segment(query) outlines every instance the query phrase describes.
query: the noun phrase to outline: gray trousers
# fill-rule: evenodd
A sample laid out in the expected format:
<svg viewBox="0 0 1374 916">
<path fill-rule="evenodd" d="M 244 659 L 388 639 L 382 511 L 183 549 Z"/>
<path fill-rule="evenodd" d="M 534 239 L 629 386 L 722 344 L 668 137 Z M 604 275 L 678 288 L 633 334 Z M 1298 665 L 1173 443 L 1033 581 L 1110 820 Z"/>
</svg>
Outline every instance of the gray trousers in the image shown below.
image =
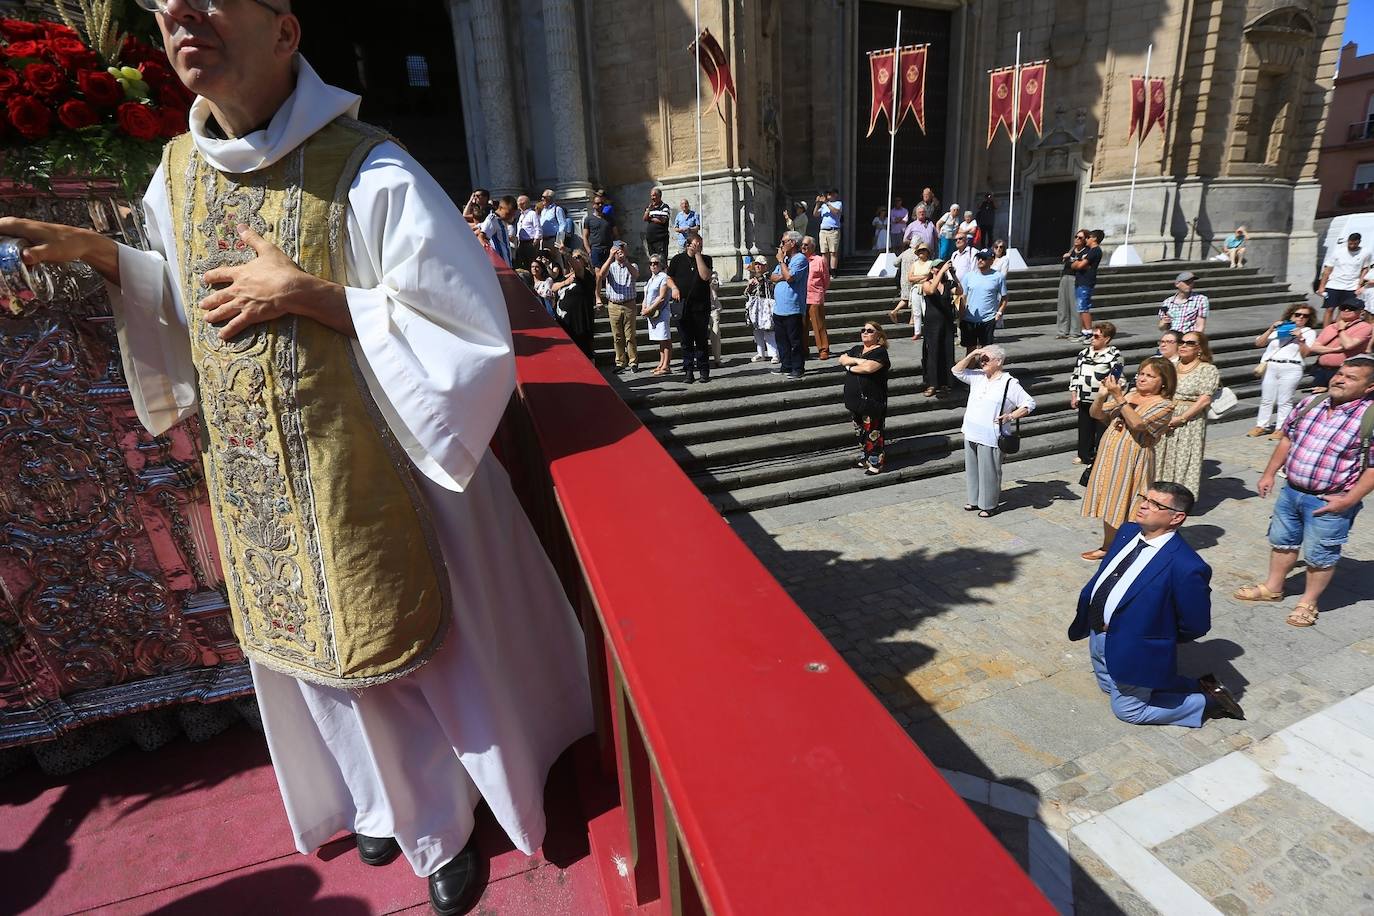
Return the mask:
<svg viewBox="0 0 1374 916">
<path fill-rule="evenodd" d="M 999 448 L 969 442 L 965 440 L 964 447 L 967 499 L 967 503 L 989 512 L 995 510 L 999 502 L 1002 477 L 1002 456 Z"/>
<path fill-rule="evenodd" d="M 1071 274 L 1061 275 L 1058 292 L 1057 305 L 1056 330 L 1060 334 L 1068 335 L 1078 338 L 1081 329 L 1078 317 L 1075 295 L 1075 277 Z"/>
</svg>

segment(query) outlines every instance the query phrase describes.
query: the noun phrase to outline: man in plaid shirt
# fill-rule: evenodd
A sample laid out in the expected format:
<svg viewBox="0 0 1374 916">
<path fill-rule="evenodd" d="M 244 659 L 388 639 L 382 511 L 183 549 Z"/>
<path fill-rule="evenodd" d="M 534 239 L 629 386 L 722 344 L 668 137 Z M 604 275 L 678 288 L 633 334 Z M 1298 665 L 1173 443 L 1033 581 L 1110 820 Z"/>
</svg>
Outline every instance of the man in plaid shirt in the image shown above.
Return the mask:
<svg viewBox="0 0 1374 916">
<path fill-rule="evenodd" d="M 1305 591 L 1287 622 L 1300 628 L 1314 625 L 1318 617 L 1318 600 L 1332 579 L 1340 553 L 1365 496 L 1374 490 L 1374 449 L 1362 440 L 1362 421 L 1374 398 L 1374 357 L 1359 355 L 1347 359 L 1329 383 L 1329 395 L 1313 395 L 1296 407 L 1283 427 L 1284 437 L 1274 451 L 1256 487 L 1261 497 L 1269 497 L 1281 467 L 1287 480 L 1275 504 L 1268 535 L 1271 551 L 1268 578 L 1264 583 L 1242 587 L 1234 597 L 1248 601 L 1282 601 L 1285 579 L 1295 564 L 1300 548 L 1307 565 Z"/>
<path fill-rule="evenodd" d="M 1175 281 L 1176 293 L 1164 301 L 1159 310 L 1159 329 L 1164 330 L 1173 330 L 1183 334 L 1191 331 L 1204 332 L 1209 309 L 1209 301 L 1207 296 L 1193 291 L 1196 277 L 1192 271 L 1183 271 L 1177 275 Z"/>
</svg>

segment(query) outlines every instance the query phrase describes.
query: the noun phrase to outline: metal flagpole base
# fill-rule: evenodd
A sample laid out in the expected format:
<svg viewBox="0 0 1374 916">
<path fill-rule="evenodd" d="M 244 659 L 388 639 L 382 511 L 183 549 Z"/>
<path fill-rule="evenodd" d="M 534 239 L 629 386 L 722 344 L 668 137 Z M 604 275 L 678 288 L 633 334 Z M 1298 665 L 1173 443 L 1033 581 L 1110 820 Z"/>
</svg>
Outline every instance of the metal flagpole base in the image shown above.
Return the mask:
<svg viewBox="0 0 1374 916">
<path fill-rule="evenodd" d="M 897 255 L 892 252 L 879 253 L 866 275 L 871 278 L 886 278 L 895 277 L 897 273 Z"/>
<path fill-rule="evenodd" d="M 1016 247 L 1008 250 L 1006 257 L 1008 261 L 1008 271 L 1014 271 L 1025 270 L 1028 266 Z"/>
<path fill-rule="evenodd" d="M 1128 244 L 1116 248 L 1112 253 L 1109 260 L 1109 266 L 1115 267 L 1128 266 L 1138 266 L 1144 263 L 1139 254 L 1134 247 Z"/>
</svg>

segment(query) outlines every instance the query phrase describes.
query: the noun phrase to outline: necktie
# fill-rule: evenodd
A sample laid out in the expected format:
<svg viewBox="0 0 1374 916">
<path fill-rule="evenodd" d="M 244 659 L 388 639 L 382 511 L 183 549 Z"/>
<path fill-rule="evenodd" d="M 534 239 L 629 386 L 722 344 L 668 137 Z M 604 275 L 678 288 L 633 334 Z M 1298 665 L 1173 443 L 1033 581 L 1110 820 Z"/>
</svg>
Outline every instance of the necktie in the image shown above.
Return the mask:
<svg viewBox="0 0 1374 916">
<path fill-rule="evenodd" d="M 1100 581 L 1089 603 L 1089 612 L 1092 630 L 1100 632 L 1107 630 L 1104 618 L 1107 601 L 1112 590 L 1132 565 L 1147 545 L 1143 539 L 1137 538 L 1134 548 L 1119 562 L 1109 574 Z"/>
</svg>

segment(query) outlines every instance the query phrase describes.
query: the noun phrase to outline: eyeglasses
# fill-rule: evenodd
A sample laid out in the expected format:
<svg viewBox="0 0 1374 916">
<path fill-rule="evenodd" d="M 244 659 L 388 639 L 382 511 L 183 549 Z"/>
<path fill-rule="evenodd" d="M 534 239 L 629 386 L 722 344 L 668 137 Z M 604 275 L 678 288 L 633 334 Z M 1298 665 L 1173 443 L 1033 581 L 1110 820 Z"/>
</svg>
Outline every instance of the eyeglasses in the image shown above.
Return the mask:
<svg viewBox="0 0 1374 916">
<path fill-rule="evenodd" d="M 1184 511 L 1175 507 L 1162 503 L 1147 496 L 1142 495 L 1140 498 L 1144 504 L 1159 511 L 1174 512 L 1180 512 Z"/>
<path fill-rule="evenodd" d="M 222 11 L 226 0 L 185 0 L 187 6 L 194 11 L 205 14 Z M 134 0 L 144 10 L 155 13 L 167 14 L 168 8 L 168 0 Z M 284 11 L 277 8 L 264 0 L 251 0 L 278 15 L 283 15 Z"/>
</svg>

